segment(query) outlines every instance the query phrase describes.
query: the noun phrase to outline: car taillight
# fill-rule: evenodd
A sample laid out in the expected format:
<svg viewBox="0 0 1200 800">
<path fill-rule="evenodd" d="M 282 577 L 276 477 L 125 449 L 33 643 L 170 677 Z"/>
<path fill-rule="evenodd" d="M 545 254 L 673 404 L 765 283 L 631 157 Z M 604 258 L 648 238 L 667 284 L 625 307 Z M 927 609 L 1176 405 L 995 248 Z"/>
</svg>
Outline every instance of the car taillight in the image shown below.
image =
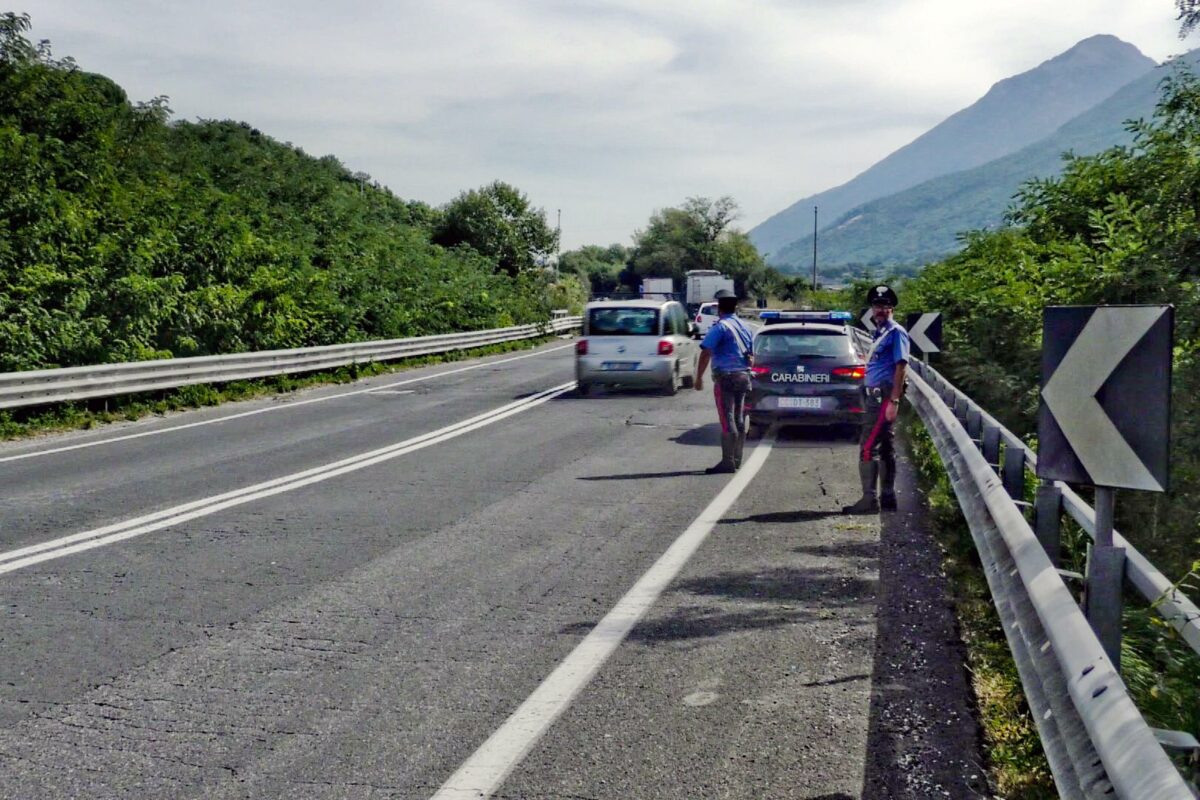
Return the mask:
<svg viewBox="0 0 1200 800">
<path fill-rule="evenodd" d="M 752 366 L 750 371 L 754 375 L 759 376 L 766 375 L 770 373 L 770 367 L 764 366 Z"/>
<path fill-rule="evenodd" d="M 832 374 L 837 377 L 846 378 L 857 380 L 865 378 L 866 369 L 865 366 L 859 365 L 849 367 L 837 367 L 832 370 Z"/>
<path fill-rule="evenodd" d="M 702 315 L 698 314 L 697 315 L 694 322 L 699 325 L 702 321 Z"/>
<path fill-rule="evenodd" d="M 576 342 L 575 349 L 577 355 L 586 355 L 588 352 L 588 343 L 586 339 L 581 339 Z"/>
<path fill-rule="evenodd" d="M 658 342 L 658 355 L 671 355 L 674 351 L 674 346 L 672 342 L 664 340 Z"/>
</svg>

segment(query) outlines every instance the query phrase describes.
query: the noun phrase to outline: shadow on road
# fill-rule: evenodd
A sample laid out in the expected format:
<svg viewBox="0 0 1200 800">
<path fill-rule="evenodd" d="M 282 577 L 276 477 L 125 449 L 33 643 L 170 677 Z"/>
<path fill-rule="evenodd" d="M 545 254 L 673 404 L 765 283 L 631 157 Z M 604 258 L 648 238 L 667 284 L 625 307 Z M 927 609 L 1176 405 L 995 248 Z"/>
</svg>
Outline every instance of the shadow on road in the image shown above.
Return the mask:
<svg viewBox="0 0 1200 800">
<path fill-rule="evenodd" d="M 833 544 L 809 545 L 793 548 L 793 552 L 804 554 L 828 557 L 874 559 L 879 557 L 880 551 L 880 544 L 874 541 L 866 542 L 859 542 L 847 541 Z"/>
<path fill-rule="evenodd" d="M 751 606 L 741 608 L 708 604 L 694 604 L 676 608 L 668 614 L 640 622 L 632 629 L 629 639 L 644 644 L 658 644 L 684 640 L 709 638 L 732 632 L 771 628 L 824 618 L 824 609 L 848 606 L 868 601 L 875 595 L 875 581 L 846 575 L 837 570 L 778 568 L 773 570 L 750 572 L 728 572 L 676 582 L 670 589 L 670 593 L 722 599 Z M 595 626 L 593 622 L 571 624 L 561 630 L 568 634 L 585 634 Z"/>
<path fill-rule="evenodd" d="M 719 423 L 714 422 L 689 429 L 677 436 L 669 440 L 679 445 L 719 446 L 721 432 Z"/>
<path fill-rule="evenodd" d="M 740 518 L 727 518 L 720 520 L 719 524 L 723 525 L 747 523 L 798 523 L 816 520 L 834 516 L 842 516 L 841 511 L 820 511 L 797 510 L 793 511 L 760 513 Z"/>
<path fill-rule="evenodd" d="M 872 686 L 862 800 L 928 797 L 988 798 L 978 727 L 975 720 L 963 648 L 940 564 L 940 551 L 925 523 L 921 501 L 912 482 L 912 469 L 904 458 L 898 474 L 901 509 L 917 509 L 916 513 L 883 514 L 878 551 L 871 553 L 863 546 L 862 557 L 878 554 L 879 574 L 876 639 L 871 679 Z"/>
<path fill-rule="evenodd" d="M 626 480 L 634 480 L 688 476 L 705 475 L 705 471 L 702 468 L 697 470 L 670 471 L 651 473 L 635 473 L 597 476 L 581 476 L 576 480 L 589 481 Z"/>
</svg>

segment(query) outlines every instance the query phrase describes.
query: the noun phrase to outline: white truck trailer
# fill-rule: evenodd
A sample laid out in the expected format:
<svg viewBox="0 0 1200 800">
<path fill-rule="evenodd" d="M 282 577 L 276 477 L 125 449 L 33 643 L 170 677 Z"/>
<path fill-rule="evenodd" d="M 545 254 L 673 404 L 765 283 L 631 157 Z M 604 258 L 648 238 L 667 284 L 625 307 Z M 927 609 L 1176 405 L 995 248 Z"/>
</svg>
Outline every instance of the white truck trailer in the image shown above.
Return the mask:
<svg viewBox="0 0 1200 800">
<path fill-rule="evenodd" d="M 734 292 L 734 281 L 715 270 L 692 270 L 685 273 L 685 302 L 689 310 L 693 313 L 702 303 L 712 301 L 715 293 L 721 289 L 727 289 Z"/>
<path fill-rule="evenodd" d="M 674 286 L 673 279 L 666 277 L 647 277 L 643 279 L 641 290 L 642 297 L 649 299 L 672 299 L 674 296 Z"/>
</svg>

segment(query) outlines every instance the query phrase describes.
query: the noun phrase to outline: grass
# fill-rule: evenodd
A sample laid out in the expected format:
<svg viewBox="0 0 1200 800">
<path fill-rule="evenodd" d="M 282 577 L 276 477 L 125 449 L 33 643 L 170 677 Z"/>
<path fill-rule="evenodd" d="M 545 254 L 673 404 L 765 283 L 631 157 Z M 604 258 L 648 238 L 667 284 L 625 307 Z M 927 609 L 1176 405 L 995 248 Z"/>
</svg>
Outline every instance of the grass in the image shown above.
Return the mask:
<svg viewBox="0 0 1200 800">
<path fill-rule="evenodd" d="M 508 342 L 467 350 L 436 354 L 389 362 L 349 365 L 331 371 L 276 376 L 260 379 L 188 386 L 166 391 L 128 395 L 5 411 L 0 411 L 0 440 L 14 440 L 63 431 L 90 429 L 122 420 L 131 421 L 149 416 L 292 392 L 311 387 L 352 382 L 363 378 L 437 364 L 533 348 L 553 340 L 555 335 Z"/>
</svg>

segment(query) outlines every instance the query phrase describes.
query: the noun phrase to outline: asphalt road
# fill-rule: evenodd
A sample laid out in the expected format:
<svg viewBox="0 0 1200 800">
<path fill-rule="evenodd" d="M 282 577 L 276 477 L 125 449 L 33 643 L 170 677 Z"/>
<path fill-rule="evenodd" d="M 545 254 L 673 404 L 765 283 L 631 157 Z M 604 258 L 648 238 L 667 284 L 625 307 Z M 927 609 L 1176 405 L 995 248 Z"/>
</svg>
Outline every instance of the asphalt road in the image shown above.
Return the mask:
<svg viewBox="0 0 1200 800">
<path fill-rule="evenodd" d="M 710 393 L 604 393 L 581 400 L 565 389 L 572 378 L 571 349 L 561 344 L 526 353 L 400 373 L 354 384 L 0 447 L 0 644 L 0 796 L 27 798 L 413 798 L 481 796 L 474 786 L 450 780 L 467 770 L 510 798 L 793 798 L 974 797 L 980 784 L 976 740 L 954 628 L 939 586 L 936 551 L 921 527 L 918 500 L 906 491 L 898 515 L 847 518 L 837 510 L 857 496 L 853 444 L 828 435 L 788 433 L 761 444 L 757 474 L 703 475 L 719 453 Z"/>
</svg>

